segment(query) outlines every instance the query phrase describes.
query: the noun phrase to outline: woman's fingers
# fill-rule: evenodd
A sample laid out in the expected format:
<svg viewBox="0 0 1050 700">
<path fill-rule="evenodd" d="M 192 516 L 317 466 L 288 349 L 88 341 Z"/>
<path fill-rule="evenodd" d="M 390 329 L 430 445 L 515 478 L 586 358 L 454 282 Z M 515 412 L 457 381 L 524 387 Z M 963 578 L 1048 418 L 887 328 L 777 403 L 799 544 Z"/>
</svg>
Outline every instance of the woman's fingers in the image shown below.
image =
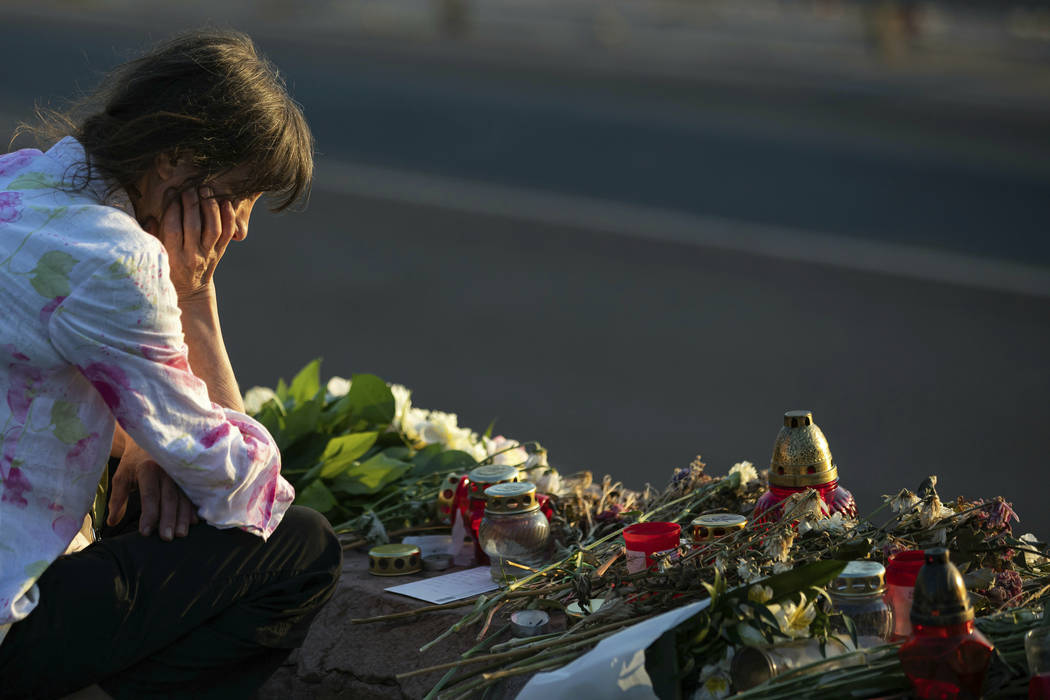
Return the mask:
<svg viewBox="0 0 1050 700">
<path fill-rule="evenodd" d="M 165 210 L 158 228 L 157 236 L 171 257 L 183 248 L 182 213 L 182 206 L 179 196 L 174 196 Z"/>
<path fill-rule="evenodd" d="M 175 537 L 183 537 L 187 535 L 190 524 L 194 521 L 195 511 L 195 507 L 185 494 L 180 490 L 178 496 L 178 505 L 175 529 Z"/>
<path fill-rule="evenodd" d="M 200 242 L 202 251 L 209 251 L 214 248 L 224 230 L 220 208 L 219 200 L 214 198 L 212 189 L 208 187 L 202 187 L 199 194 L 202 223 L 202 230 Z"/>
<path fill-rule="evenodd" d="M 217 240 L 214 248 L 216 256 L 216 262 L 221 259 L 225 252 L 236 231 L 236 215 L 233 204 L 230 200 L 223 200 L 220 206 L 221 222 L 221 234 Z"/>
<path fill-rule="evenodd" d="M 178 514 L 180 492 L 178 487 L 167 473 L 162 472 L 159 476 L 161 493 L 158 529 L 161 539 L 171 541 L 174 537 L 174 532 Z"/>
<path fill-rule="evenodd" d="M 159 466 L 155 469 L 146 464 L 142 464 L 137 471 L 137 481 L 139 489 L 141 510 L 139 525 L 139 530 L 142 535 L 148 536 L 153 532 L 158 520 L 160 508 L 161 487 L 159 476 Z"/>
<path fill-rule="evenodd" d="M 201 246 L 202 234 L 202 228 L 200 198 L 196 188 L 191 188 L 182 192 L 182 216 L 183 244 L 184 248 L 190 251 L 195 251 Z"/>
</svg>

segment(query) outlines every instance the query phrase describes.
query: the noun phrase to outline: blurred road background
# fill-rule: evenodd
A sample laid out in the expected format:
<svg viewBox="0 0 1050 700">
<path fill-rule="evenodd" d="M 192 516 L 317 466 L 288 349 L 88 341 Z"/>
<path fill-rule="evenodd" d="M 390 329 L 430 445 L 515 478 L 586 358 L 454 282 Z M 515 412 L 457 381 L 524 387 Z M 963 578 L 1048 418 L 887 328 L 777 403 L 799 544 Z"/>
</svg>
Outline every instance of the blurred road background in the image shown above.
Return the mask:
<svg viewBox="0 0 1050 700">
<path fill-rule="evenodd" d="M 884 495 L 938 473 L 942 497 L 1005 495 L 1023 517 L 1016 530 L 1050 538 L 1050 510 L 1045 508 L 1050 404 L 1050 14 L 1047 3 L 646 0 L 544 0 L 170 3 L 41 1 L 0 3 L 0 132 L 7 134 L 39 104 L 52 105 L 93 87 L 102 72 L 178 29 L 211 23 L 245 29 L 281 70 L 315 130 L 319 155 L 315 191 L 306 213 L 275 216 L 257 210 L 249 240 L 229 252 L 218 276 L 225 335 L 242 387 L 269 385 L 322 355 L 324 375 L 370 372 L 411 387 L 416 405 L 458 412 L 462 424 L 544 444 L 563 473 L 588 468 L 635 485 L 663 485 L 672 469 L 701 454 L 714 474 L 745 458 L 765 467 L 785 409 L 810 408 L 829 439 L 843 481 L 869 513 Z"/>
</svg>

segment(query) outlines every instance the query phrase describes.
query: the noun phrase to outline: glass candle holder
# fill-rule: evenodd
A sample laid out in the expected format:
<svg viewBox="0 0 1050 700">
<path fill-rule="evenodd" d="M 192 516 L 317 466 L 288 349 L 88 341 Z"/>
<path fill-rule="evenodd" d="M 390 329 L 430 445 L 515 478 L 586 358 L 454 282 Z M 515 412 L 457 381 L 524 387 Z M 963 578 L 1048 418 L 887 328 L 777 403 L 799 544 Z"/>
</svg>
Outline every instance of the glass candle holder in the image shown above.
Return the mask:
<svg viewBox="0 0 1050 700">
<path fill-rule="evenodd" d="M 549 523 L 535 499 L 535 486 L 527 481 L 494 485 L 485 490 L 487 505 L 479 527 L 479 543 L 489 558 L 491 576 L 494 581 L 501 583 L 529 574 L 530 570 L 543 564 L 546 559 L 549 536 Z"/>
<path fill-rule="evenodd" d="M 982 694 L 984 679 L 995 647 L 974 627 L 974 613 L 960 572 L 949 560 L 947 548 L 939 547 L 926 550 L 924 564 L 917 575 L 911 612 L 912 634 L 898 650 L 901 667 L 912 683 L 915 697 L 925 699 L 979 698 Z"/>
<path fill-rule="evenodd" d="M 831 514 L 838 513 L 851 518 L 856 517 L 856 505 L 851 493 L 839 485 L 838 473 L 824 434 L 813 421 L 812 412 L 803 409 L 785 412 L 782 427 L 775 440 L 769 474 L 769 490 L 759 498 L 751 517 L 754 521 L 759 523 L 779 520 L 782 514 L 782 502 L 793 494 L 809 489 L 817 490 Z"/>
<path fill-rule="evenodd" d="M 1043 625 L 1029 630 L 1025 636 L 1025 645 L 1026 657 L 1030 678 L 1028 692 L 1028 700 L 1045 700 L 1050 699 L 1050 626 Z"/>
<path fill-rule="evenodd" d="M 893 612 L 884 600 L 884 579 L 885 569 L 881 564 L 871 561 L 860 560 L 849 562 L 832 583 L 827 587 L 832 603 L 836 610 L 852 619 L 858 637 L 873 638 L 883 641 L 890 639 L 893 629 Z M 844 625 L 840 627 L 836 623 L 836 631 L 846 632 Z"/>
</svg>

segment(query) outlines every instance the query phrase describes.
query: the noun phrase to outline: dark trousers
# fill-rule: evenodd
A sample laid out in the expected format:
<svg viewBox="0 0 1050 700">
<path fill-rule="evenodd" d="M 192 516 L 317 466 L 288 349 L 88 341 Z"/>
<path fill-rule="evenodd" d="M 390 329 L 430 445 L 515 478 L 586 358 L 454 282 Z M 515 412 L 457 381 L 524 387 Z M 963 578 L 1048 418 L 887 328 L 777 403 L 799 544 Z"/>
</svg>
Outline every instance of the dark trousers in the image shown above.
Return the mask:
<svg viewBox="0 0 1050 700">
<path fill-rule="evenodd" d="M 138 512 L 129 502 L 129 513 L 119 526 L 103 531 L 103 538 L 83 551 L 56 559 L 39 580 L 40 603 L 27 618 L 13 625 L 0 647 L 0 698 L 53 698 L 95 683 L 117 698 L 249 698 L 304 639 L 311 621 L 334 591 L 341 569 L 342 549 L 325 518 L 311 509 L 292 506 L 268 541 L 234 528 L 221 530 L 202 523 L 190 527 L 188 536 L 164 543 L 156 534 L 144 538 L 137 532 Z"/>
</svg>

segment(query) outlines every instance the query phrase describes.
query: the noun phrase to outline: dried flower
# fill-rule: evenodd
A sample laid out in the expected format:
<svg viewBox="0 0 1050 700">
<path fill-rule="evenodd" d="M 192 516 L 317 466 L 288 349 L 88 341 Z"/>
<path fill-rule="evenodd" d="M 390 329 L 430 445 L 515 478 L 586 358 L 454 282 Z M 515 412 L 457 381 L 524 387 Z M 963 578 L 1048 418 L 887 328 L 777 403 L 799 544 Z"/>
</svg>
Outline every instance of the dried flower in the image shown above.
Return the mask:
<svg viewBox="0 0 1050 700">
<path fill-rule="evenodd" d="M 747 461 L 743 461 L 735 464 L 730 468 L 728 475 L 732 478 L 734 474 L 739 474 L 739 481 L 738 492 L 746 489 L 750 482 L 758 480 L 758 474 L 751 462 Z"/>
<path fill-rule="evenodd" d="M 782 520 L 786 522 L 801 521 L 805 519 L 817 520 L 828 517 L 829 511 L 827 506 L 819 492 L 813 489 L 806 489 L 802 491 L 793 493 L 784 500 L 782 506 Z"/>
<path fill-rule="evenodd" d="M 925 529 L 929 529 L 938 522 L 943 519 L 954 515 L 954 511 L 949 508 L 944 507 L 938 496 L 935 494 L 924 502 L 920 509 L 919 516 L 921 526 Z"/>
<path fill-rule="evenodd" d="M 884 496 L 884 498 L 889 499 L 889 504 L 893 513 L 898 515 L 912 511 L 921 501 L 917 496 L 908 489 L 904 488 L 895 497 Z"/>
<path fill-rule="evenodd" d="M 988 525 L 995 529 L 1011 529 L 1009 522 L 1012 519 L 1019 522 L 1019 518 L 1013 509 L 1012 504 L 1007 502 L 1000 496 L 995 499 L 994 504 L 988 511 Z"/>
<path fill-rule="evenodd" d="M 777 533 L 772 535 L 766 540 L 765 551 L 766 556 L 775 562 L 786 562 L 795 538 L 795 531 L 789 528 L 783 528 Z"/>
<path fill-rule="evenodd" d="M 750 582 L 762 577 L 759 567 L 753 561 L 739 557 L 736 571 L 740 580 L 744 582 Z"/>
</svg>

